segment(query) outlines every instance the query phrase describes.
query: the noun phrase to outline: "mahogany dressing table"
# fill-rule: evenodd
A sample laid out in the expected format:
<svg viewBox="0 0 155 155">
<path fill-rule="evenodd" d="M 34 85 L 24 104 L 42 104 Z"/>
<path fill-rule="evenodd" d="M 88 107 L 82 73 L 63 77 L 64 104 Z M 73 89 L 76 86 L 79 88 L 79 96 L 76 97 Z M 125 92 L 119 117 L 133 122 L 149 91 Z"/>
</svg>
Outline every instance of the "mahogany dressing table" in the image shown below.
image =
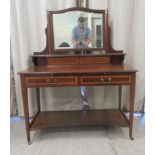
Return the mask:
<svg viewBox="0 0 155 155">
<path fill-rule="evenodd" d="M 47 16 L 48 22 L 46 30 L 45 29 L 47 42 L 46 47 L 42 52 L 36 52 L 31 56 L 34 66 L 27 69 L 19 73 L 21 78 L 21 86 L 23 101 L 24 113 L 27 137 L 28 142 L 30 145 L 30 131 L 42 129 L 50 127 L 60 127 L 83 126 L 104 126 L 106 125 L 124 127 L 129 127 L 129 133 L 130 139 L 133 139 L 132 133 L 133 123 L 134 101 L 135 92 L 135 88 L 136 70 L 124 65 L 124 59 L 126 54 L 121 51 L 117 51 L 111 48 L 110 41 L 110 29 L 108 25 L 108 13 L 103 10 L 96 10 L 80 7 L 75 7 L 67 9 L 56 11 L 48 11 Z M 119 101 L 115 101 L 119 103 L 117 109 L 92 109 L 85 111 L 81 110 L 67 111 L 43 111 L 40 107 L 40 93 L 39 88 L 44 87 L 65 87 L 72 86 L 76 87 L 83 86 L 108 86 L 106 85 L 114 86 L 118 86 L 118 91 Z M 58 20 L 65 16 L 66 17 L 74 13 L 75 11 L 75 15 L 80 12 L 84 17 L 88 17 L 87 20 L 92 19 L 90 24 L 92 31 L 92 43 L 90 47 L 86 48 L 62 47 L 58 47 L 56 39 L 60 40 L 59 36 L 60 36 L 59 30 L 54 20 L 57 18 Z M 35 115 L 30 123 L 29 120 L 28 92 L 28 88 L 36 88 L 36 95 L 38 111 L 36 115 Z M 122 90 L 122 85 L 128 85 L 130 89 L 130 101 L 129 120 L 126 116 L 122 110 L 121 104 Z M 97 24 L 93 21 L 96 19 L 99 19 L 101 23 Z M 99 30 L 99 33 L 93 33 Z M 93 39 L 95 38 L 99 38 L 98 40 Z M 67 25 L 63 25 L 64 27 Z"/>
</svg>

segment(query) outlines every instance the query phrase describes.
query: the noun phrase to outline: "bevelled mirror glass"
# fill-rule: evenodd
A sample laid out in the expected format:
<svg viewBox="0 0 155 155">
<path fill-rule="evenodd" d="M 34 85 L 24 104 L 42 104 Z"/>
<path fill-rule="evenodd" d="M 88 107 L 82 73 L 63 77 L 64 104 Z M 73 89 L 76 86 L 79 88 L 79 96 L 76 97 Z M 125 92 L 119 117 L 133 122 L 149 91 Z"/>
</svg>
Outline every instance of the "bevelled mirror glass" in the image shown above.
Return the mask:
<svg viewBox="0 0 155 155">
<path fill-rule="evenodd" d="M 90 50 L 94 49 L 103 50 L 104 46 L 104 12 L 97 12 L 78 10 L 71 10 L 73 11 L 68 11 L 60 13 L 53 13 L 52 16 L 52 28 L 53 36 L 52 34 L 53 39 L 51 40 L 53 40 L 52 45 L 53 43 L 53 50 L 61 51 L 62 50 L 74 50 L 72 49 L 79 50 Z"/>
</svg>

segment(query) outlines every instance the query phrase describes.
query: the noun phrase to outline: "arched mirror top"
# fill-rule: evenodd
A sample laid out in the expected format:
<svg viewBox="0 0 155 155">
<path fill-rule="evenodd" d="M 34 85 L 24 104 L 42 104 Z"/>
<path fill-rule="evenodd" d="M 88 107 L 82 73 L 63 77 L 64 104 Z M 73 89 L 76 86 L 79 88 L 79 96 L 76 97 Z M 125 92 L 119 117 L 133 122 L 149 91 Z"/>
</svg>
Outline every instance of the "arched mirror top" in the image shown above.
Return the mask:
<svg viewBox="0 0 155 155">
<path fill-rule="evenodd" d="M 52 51 L 72 51 L 79 50 L 77 51 L 87 50 L 91 51 L 93 50 L 97 50 L 99 51 L 104 50 L 104 37 L 105 17 L 105 11 L 103 10 L 96 10 L 84 8 L 79 8 L 75 7 L 77 8 L 72 8 L 63 10 L 55 11 L 49 11 L 48 13 L 49 18 L 48 19 L 50 24 L 51 40 L 51 47 Z"/>
<path fill-rule="evenodd" d="M 107 11 L 103 10 L 98 10 L 80 7 L 72 7 L 74 8 L 70 8 L 62 10 L 51 11 L 47 11 L 47 23 L 46 34 L 47 42 L 45 50 L 39 53 L 40 52 L 36 52 L 33 54 L 60 54 L 80 52 L 100 54 L 105 54 L 111 52 L 117 52 L 111 48 L 110 41 L 110 29 L 108 25 L 108 15 Z"/>
</svg>

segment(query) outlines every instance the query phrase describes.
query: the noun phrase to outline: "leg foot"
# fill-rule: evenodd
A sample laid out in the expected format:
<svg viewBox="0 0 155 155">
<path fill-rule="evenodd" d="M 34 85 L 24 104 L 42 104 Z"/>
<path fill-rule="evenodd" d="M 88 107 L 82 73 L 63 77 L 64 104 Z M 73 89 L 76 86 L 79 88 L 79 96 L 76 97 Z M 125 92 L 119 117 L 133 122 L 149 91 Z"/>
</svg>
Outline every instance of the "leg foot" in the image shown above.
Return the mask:
<svg viewBox="0 0 155 155">
<path fill-rule="evenodd" d="M 135 140 L 134 139 L 132 135 L 132 133 L 129 133 L 129 136 L 131 140 Z M 131 131 L 130 130 L 130 132 L 131 132 Z"/>
<path fill-rule="evenodd" d="M 28 145 L 31 145 L 30 136 L 30 131 L 27 131 L 27 139 Z"/>
<path fill-rule="evenodd" d="M 31 143 L 32 142 L 28 141 L 28 145 L 31 145 Z"/>
<path fill-rule="evenodd" d="M 130 138 L 131 140 L 135 140 L 134 139 L 131 135 Z"/>
</svg>

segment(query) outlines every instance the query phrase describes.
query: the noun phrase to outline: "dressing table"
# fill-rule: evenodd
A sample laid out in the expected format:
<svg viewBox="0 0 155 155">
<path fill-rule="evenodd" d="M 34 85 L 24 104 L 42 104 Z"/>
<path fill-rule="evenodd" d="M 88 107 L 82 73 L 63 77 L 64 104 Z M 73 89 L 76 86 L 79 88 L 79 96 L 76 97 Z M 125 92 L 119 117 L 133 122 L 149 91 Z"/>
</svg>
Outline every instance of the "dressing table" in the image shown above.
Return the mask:
<svg viewBox="0 0 155 155">
<path fill-rule="evenodd" d="M 40 52 L 35 52 L 31 57 L 34 65 L 26 70 L 19 72 L 21 80 L 21 86 L 23 101 L 24 113 L 26 130 L 28 143 L 30 144 L 30 131 L 53 127 L 99 126 L 103 126 L 107 125 L 110 126 L 129 127 L 129 133 L 130 139 L 133 139 L 132 133 L 133 123 L 134 102 L 136 75 L 136 70 L 128 66 L 124 65 L 124 59 L 126 55 L 123 51 L 117 51 L 112 48 L 110 44 L 110 28 L 108 24 L 108 13 L 103 10 L 96 10 L 80 7 L 76 7 L 57 11 L 47 11 L 47 18 L 48 24 L 45 30 L 46 38 L 46 48 Z M 43 87 L 64 87 L 95 86 L 109 86 L 118 86 L 118 95 L 119 97 L 117 102 L 119 103 L 117 109 L 92 109 L 85 111 L 81 110 L 67 111 L 42 111 L 40 104 L 40 93 L 39 89 Z M 91 27 L 92 43 L 86 48 L 76 48 L 71 45 L 71 28 L 77 24 L 74 22 L 69 23 L 69 19 L 73 18 L 76 21 L 78 16 L 84 16 L 87 20 L 87 25 Z M 29 118 L 28 95 L 28 88 L 35 88 L 36 92 L 36 95 L 38 111 L 30 123 Z M 129 86 L 130 90 L 130 103 L 129 118 L 127 118 L 123 111 L 121 106 L 122 88 L 123 84 Z M 59 45 L 68 39 L 70 46 L 68 47 L 60 47 Z"/>
</svg>

